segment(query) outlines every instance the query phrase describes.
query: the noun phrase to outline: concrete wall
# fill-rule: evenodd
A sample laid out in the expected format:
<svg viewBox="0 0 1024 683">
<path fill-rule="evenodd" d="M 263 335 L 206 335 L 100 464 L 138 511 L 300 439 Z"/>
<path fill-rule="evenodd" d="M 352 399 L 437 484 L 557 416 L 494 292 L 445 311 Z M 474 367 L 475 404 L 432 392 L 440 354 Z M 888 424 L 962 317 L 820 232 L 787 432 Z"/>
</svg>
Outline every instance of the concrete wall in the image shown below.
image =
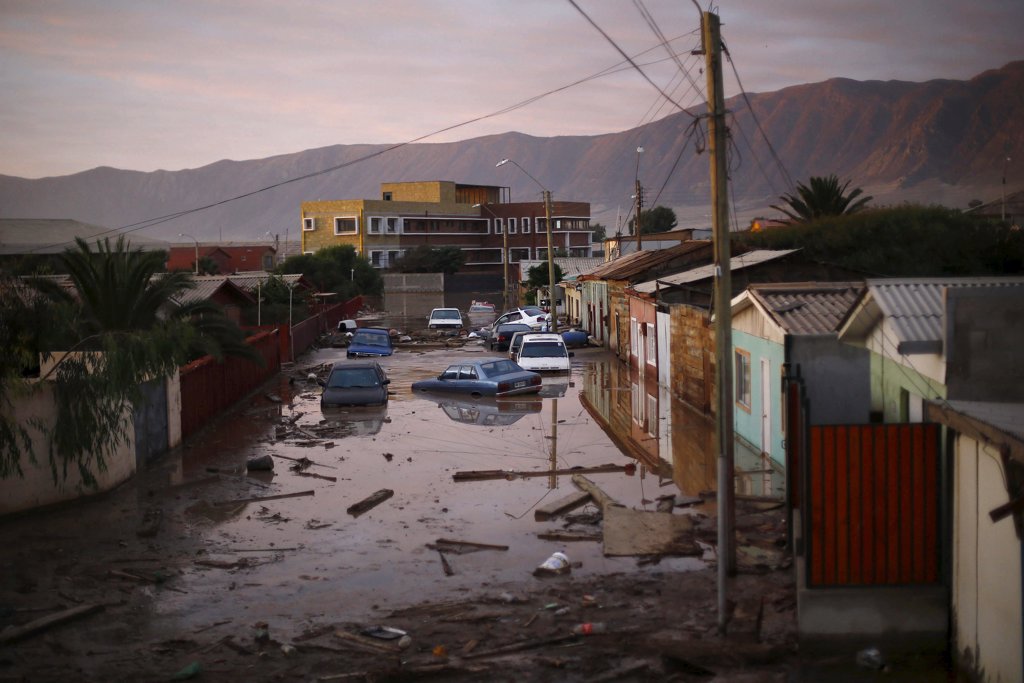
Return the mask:
<svg viewBox="0 0 1024 683">
<path fill-rule="evenodd" d="M 795 370 L 799 366 L 800 375 L 804 378 L 810 402 L 810 424 L 863 424 L 868 422 L 871 408 L 871 354 L 864 348 L 839 342 L 834 335 L 791 336 L 788 361 Z"/>
<path fill-rule="evenodd" d="M 410 293 L 443 293 L 445 289 L 445 278 L 443 273 L 383 273 L 383 277 L 385 293 L 392 292 L 397 293 L 401 292 Z"/>
<path fill-rule="evenodd" d="M 947 385 L 950 399 L 1017 402 L 1024 401 L 1024 363 L 1020 363 L 1020 350 L 1024 345 L 1024 287 L 1002 288 L 949 288 L 946 295 L 946 329 Z"/>
<path fill-rule="evenodd" d="M 94 464 L 90 470 L 97 481 L 97 489 L 86 489 L 74 463 L 68 464 L 68 478 L 55 483 L 49 466 L 49 453 L 50 441 L 45 435 L 28 425 L 28 421 L 35 419 L 52 428 L 57 417 L 52 383 L 45 380 L 32 396 L 19 400 L 11 417 L 18 423 L 26 426 L 30 435 L 37 462 L 33 463 L 23 454 L 21 464 L 24 474 L 23 478 L 14 475 L 7 479 L 0 480 L 0 516 L 75 499 L 85 495 L 110 490 L 134 475 L 136 466 L 134 431 L 129 412 L 125 415 L 126 439 L 105 462 L 106 468 L 102 471 Z M 58 463 L 58 478 L 62 466 Z"/>
<path fill-rule="evenodd" d="M 1022 623 L 1022 547 L 1011 516 L 993 524 L 987 512 L 1008 500 L 1001 457 L 998 450 L 965 435 L 958 435 L 955 444 L 953 522 L 953 604 L 955 644 L 961 666 L 974 671 L 979 680 L 987 682 L 1024 681 L 1024 633 Z"/>
</svg>

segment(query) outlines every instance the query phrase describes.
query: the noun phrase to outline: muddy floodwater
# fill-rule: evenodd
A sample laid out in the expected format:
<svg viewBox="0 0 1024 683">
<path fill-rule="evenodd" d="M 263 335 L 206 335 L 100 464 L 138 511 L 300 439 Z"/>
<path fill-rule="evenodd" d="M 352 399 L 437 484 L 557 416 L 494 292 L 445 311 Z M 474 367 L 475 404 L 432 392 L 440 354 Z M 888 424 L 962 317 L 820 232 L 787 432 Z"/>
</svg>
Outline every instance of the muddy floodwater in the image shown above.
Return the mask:
<svg viewBox="0 0 1024 683">
<path fill-rule="evenodd" d="M 502 401 L 410 392 L 411 382 L 435 375 L 452 362 L 494 355 L 473 344 L 458 350 L 404 351 L 382 361 L 390 377 L 392 394 L 387 409 L 320 410 L 318 386 L 310 382 L 283 380 L 253 397 L 249 404 L 190 441 L 182 455 L 182 477 L 196 480 L 208 470 L 242 467 L 248 458 L 270 453 L 275 459 L 275 473 L 258 479 L 272 488 L 253 495 L 315 491 L 314 495 L 234 507 L 213 506 L 201 496 L 186 510 L 184 522 L 204 537 L 208 552 L 230 554 L 244 549 L 287 548 L 258 569 L 258 586 L 239 581 L 229 599 L 249 601 L 250 615 L 271 619 L 282 610 L 315 615 L 340 598 L 348 610 L 365 611 L 373 606 L 405 604 L 428 597 L 438 599 L 471 589 L 521 580 L 554 551 L 563 549 L 576 564 L 575 575 L 639 571 L 636 558 L 604 557 L 600 542 L 561 543 L 537 539 L 537 533 L 562 528 L 562 521 L 536 522 L 533 509 L 576 491 L 568 474 L 456 482 L 456 473 L 505 470 L 537 474 L 545 471 L 604 465 L 633 465 L 625 471 L 587 475 L 613 498 L 630 508 L 653 510 L 658 497 L 680 492 L 672 473 L 677 470 L 694 479 L 687 493 L 714 490 L 715 461 L 711 455 L 680 447 L 681 462 L 659 460 L 649 430 L 640 441 L 631 433 L 613 435 L 587 408 L 587 403 L 612 406 L 615 419 L 637 426 L 633 416 L 616 411 L 617 395 L 630 387 L 608 386 L 608 374 L 620 371 L 616 360 L 601 350 L 577 350 L 571 374 L 545 377 L 541 397 Z M 165 596 L 159 610 L 198 623 L 211 620 L 217 605 L 202 588 L 207 572 L 195 572 L 182 586 L 189 594 Z M 441 538 L 509 546 L 508 550 L 448 556 L 455 575 L 445 576 L 439 554 L 426 547 Z M 290 373 L 293 377 L 322 364 L 346 362 L 341 349 L 324 349 L 305 356 Z M 395 491 L 392 498 L 356 518 L 345 509 L 381 488 Z M 708 442 L 708 427 L 697 421 L 678 430 L 677 441 Z M 317 439 L 276 439 L 275 430 L 284 422 L 311 434 L 327 434 Z M 704 562 L 694 557 L 664 558 L 657 570 L 701 568 Z M 336 482 L 292 472 L 288 466 L 301 457 L 315 462 L 304 473 L 335 477 Z M 661 428 L 663 420 L 653 415 L 644 430 Z M 648 449 L 639 456 L 624 453 L 623 446 Z"/>
</svg>

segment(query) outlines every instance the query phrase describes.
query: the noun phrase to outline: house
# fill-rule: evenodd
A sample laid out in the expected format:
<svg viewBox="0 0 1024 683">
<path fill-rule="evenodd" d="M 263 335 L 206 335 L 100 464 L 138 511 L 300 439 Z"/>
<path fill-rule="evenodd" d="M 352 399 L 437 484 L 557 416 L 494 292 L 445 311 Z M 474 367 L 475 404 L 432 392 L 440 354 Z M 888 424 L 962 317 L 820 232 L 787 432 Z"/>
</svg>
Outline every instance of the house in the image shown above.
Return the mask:
<svg viewBox="0 0 1024 683">
<path fill-rule="evenodd" d="M 583 311 L 583 327 L 598 340 L 607 340 L 611 349 L 625 361 L 631 357 L 628 351 L 630 343 L 630 305 L 625 295 L 625 288 L 635 282 L 644 281 L 662 274 L 676 272 L 697 263 L 706 262 L 711 258 L 711 241 L 701 240 L 685 242 L 666 249 L 638 251 L 611 261 L 578 278 L 581 288 L 581 307 Z"/>
<path fill-rule="evenodd" d="M 570 325 L 579 325 L 582 318 L 582 297 L 576 283 L 580 276 L 589 273 L 604 262 L 600 257 L 554 257 L 553 262 L 562 271 L 563 283 L 557 283 L 564 291 L 558 295 L 564 303 L 559 309 L 566 317 Z M 521 261 L 512 265 L 515 269 L 515 280 L 521 283 L 528 280 L 531 269 L 539 266 L 547 270 L 548 264 L 547 260 L 530 259 Z"/>
<path fill-rule="evenodd" d="M 958 666 L 974 680 L 987 682 L 1024 680 L 1024 555 L 1022 543 L 1024 521 L 1024 402 L 959 401 L 928 401 L 925 406 L 925 419 L 945 425 L 951 438 L 952 462 L 952 543 L 951 609 L 953 620 L 952 644 Z"/>
<path fill-rule="evenodd" d="M 732 300 L 732 355 L 734 366 L 734 429 L 737 440 L 753 452 L 770 456 L 773 466 L 782 467 L 786 464 L 783 384 L 787 369 L 802 378 L 811 405 L 809 424 L 867 423 L 870 404 L 868 351 L 839 342 L 835 329 L 864 288 L 860 282 L 837 282 L 832 283 L 779 283 L 751 285 Z"/>
<path fill-rule="evenodd" d="M 262 243 L 247 243 L 205 244 L 200 242 L 193 244 L 175 244 L 170 247 L 166 267 L 167 271 L 182 270 L 194 270 L 196 266 L 196 253 L 201 262 L 207 259 L 216 265 L 217 274 L 227 274 L 257 270 L 270 271 L 275 267 L 276 253 L 274 246 Z"/>
<path fill-rule="evenodd" d="M 196 284 L 195 288 L 186 290 L 176 298 L 177 304 L 185 304 L 195 301 L 209 300 L 221 307 L 225 315 L 237 325 L 242 325 L 242 308 L 256 303 L 256 298 L 244 289 L 224 275 L 201 276 L 194 276 Z"/>
<path fill-rule="evenodd" d="M 463 272 L 503 275 L 503 263 L 517 263 L 522 260 L 547 258 L 547 218 L 544 202 L 511 203 L 507 201 L 508 187 L 462 184 L 449 181 L 412 182 L 382 183 L 380 199 L 352 199 L 303 202 L 301 206 L 302 251 L 307 254 L 329 246 L 348 244 L 378 268 L 387 268 L 407 250 L 423 245 L 434 247 L 457 247 L 467 255 Z M 590 203 L 555 200 L 552 204 L 552 247 L 572 257 L 591 257 Z"/>
<path fill-rule="evenodd" d="M 677 229 L 658 233 L 646 233 L 638 239 L 636 235 L 625 235 L 618 233 L 604 240 L 604 261 L 610 261 L 641 250 L 658 250 L 672 247 L 695 238 L 693 229 Z"/>
<path fill-rule="evenodd" d="M 978 400 L 1024 400 L 1024 364 L 1019 362 L 1019 350 L 1024 342 L 1024 319 L 1015 318 L 1008 313 L 1024 293 L 1024 277 L 982 277 L 974 278 L 914 278 L 866 280 L 866 288 L 837 329 L 840 341 L 866 348 L 871 353 L 871 420 L 877 422 L 922 422 L 924 401 L 947 399 Z"/>
</svg>

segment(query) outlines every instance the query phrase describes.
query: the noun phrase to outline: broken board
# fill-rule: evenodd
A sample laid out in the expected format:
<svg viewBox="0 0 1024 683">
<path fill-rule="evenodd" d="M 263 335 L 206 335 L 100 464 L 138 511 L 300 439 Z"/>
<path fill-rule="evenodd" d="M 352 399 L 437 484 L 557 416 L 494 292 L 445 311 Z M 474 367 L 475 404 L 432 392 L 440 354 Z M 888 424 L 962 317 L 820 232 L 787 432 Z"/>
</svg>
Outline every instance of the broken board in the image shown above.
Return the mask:
<svg viewBox="0 0 1024 683">
<path fill-rule="evenodd" d="M 699 556 L 702 552 L 695 540 L 691 520 L 686 516 L 667 513 L 640 511 L 617 506 L 609 506 L 604 509 L 604 520 L 603 524 L 604 544 L 603 552 L 605 556 L 678 555 L 688 555 Z"/>
</svg>

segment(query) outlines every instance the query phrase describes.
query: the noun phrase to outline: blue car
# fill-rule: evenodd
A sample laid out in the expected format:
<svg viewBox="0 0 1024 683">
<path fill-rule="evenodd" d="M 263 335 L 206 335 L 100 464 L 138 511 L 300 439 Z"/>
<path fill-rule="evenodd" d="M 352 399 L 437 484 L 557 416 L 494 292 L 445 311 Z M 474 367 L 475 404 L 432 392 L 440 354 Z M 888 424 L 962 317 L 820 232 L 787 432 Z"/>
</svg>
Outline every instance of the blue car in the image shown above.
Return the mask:
<svg viewBox="0 0 1024 683">
<path fill-rule="evenodd" d="M 348 346 L 347 358 L 368 357 L 376 357 L 391 356 L 394 350 L 391 338 L 388 330 L 381 328 L 357 328 Z"/>
<path fill-rule="evenodd" d="M 452 392 L 468 394 L 474 396 L 488 396 L 501 397 L 540 392 L 542 382 L 541 376 L 537 373 L 524 370 L 516 363 L 510 360 L 501 359 L 488 361 L 467 361 L 450 366 L 436 378 L 418 381 L 412 384 L 412 391 L 429 392 Z"/>
</svg>

